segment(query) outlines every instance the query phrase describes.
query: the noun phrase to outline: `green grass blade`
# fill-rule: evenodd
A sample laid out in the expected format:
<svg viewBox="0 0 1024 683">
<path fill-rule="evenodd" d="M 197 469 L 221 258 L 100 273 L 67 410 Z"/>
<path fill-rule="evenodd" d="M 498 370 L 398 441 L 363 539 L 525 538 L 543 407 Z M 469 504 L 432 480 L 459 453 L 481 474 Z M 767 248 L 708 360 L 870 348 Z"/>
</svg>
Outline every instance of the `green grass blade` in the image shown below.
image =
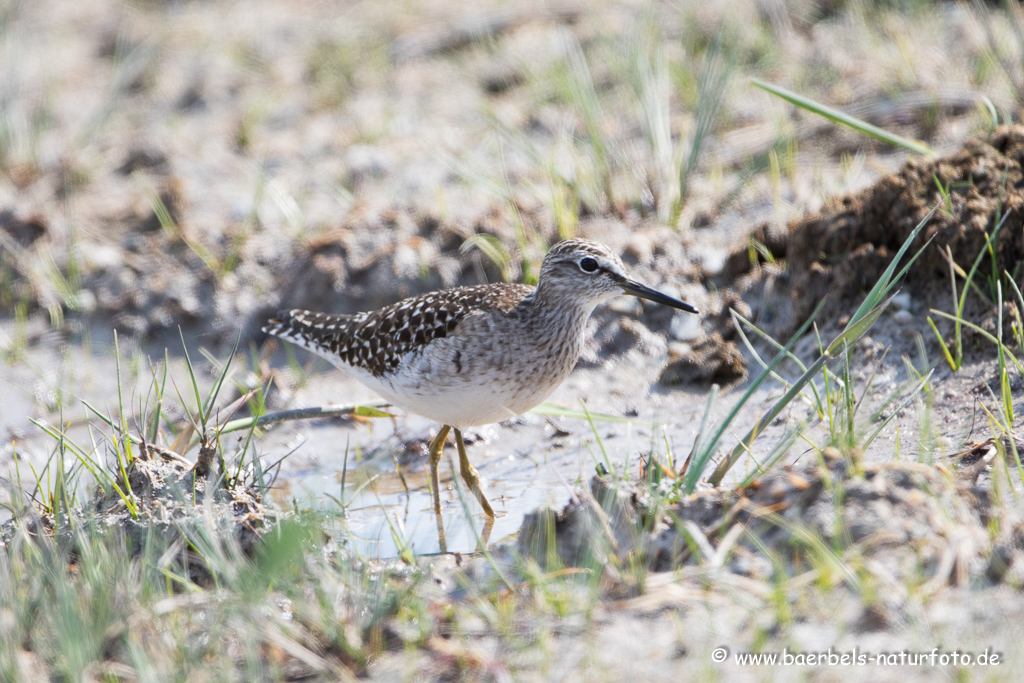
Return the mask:
<svg viewBox="0 0 1024 683">
<path fill-rule="evenodd" d="M 179 335 L 181 340 L 187 367 L 191 380 L 201 425 L 198 425 L 197 432 L 202 434 L 205 430 L 206 421 L 203 408 L 204 406 L 200 393 L 192 362 L 187 349 L 187 345 L 184 339 L 180 325 L 179 328 Z M 185 407 L 186 412 L 189 412 L 187 407 Z"/>
<path fill-rule="evenodd" d="M 690 182 L 708 138 L 718 120 L 718 115 L 725 97 L 726 89 L 732 69 L 732 61 L 724 55 L 720 36 L 709 44 L 704 56 L 697 83 L 698 97 L 696 115 L 696 123 L 686 160 L 679 165 L 678 176 L 678 188 L 672 214 L 672 226 L 678 229 L 678 222 L 688 195 Z"/>
<path fill-rule="evenodd" d="M 1004 346 L 1000 340 L 982 328 L 970 322 L 944 312 L 933 309 L 931 309 L 931 313 L 954 321 L 959 320 L 964 325 L 970 328 L 990 341 L 998 346 Z M 1005 354 L 1010 358 L 1018 370 L 1023 380 L 1024 378 L 1024 367 L 1018 359 L 1011 353 Z"/>
<path fill-rule="evenodd" d="M 149 441 L 155 443 L 157 439 L 159 432 L 160 421 L 163 413 L 163 399 L 166 387 L 168 367 L 166 362 L 164 363 L 161 381 L 158 382 L 155 369 L 150 359 L 149 364 L 154 385 L 157 389 L 156 394 L 156 405 L 152 417 L 152 421 L 149 436 Z"/>
<path fill-rule="evenodd" d="M 127 418 L 124 409 L 119 351 L 118 336 L 115 328 L 114 333 L 115 361 L 116 377 L 119 407 L 119 430 L 122 435 L 128 434 Z M 131 448 L 131 443 L 129 439 L 125 446 L 125 450 L 129 463 L 132 459 Z M 120 455 L 120 449 L 117 449 L 118 455 Z"/>
<path fill-rule="evenodd" d="M 98 482 L 105 482 L 114 490 L 122 500 L 133 517 L 138 518 L 137 508 L 130 495 L 130 489 L 127 494 L 116 483 L 113 477 L 101 466 L 90 458 L 84 450 L 67 437 L 66 433 L 62 430 L 54 430 L 44 423 L 33 418 L 28 419 L 49 436 L 61 443 L 66 444 L 79 462 L 94 478 Z M 122 476 L 127 484 L 127 478 L 122 467 Z M 36 476 L 37 488 L 40 484 L 39 477 Z"/>
<path fill-rule="evenodd" d="M 718 384 L 713 384 L 706 400 L 705 407 L 691 453 L 684 464 L 679 476 L 681 477 L 688 473 L 692 464 L 692 458 L 698 453 L 702 453 L 706 450 L 705 443 L 712 408 L 716 400 L 719 389 Z"/>
<path fill-rule="evenodd" d="M 249 429 L 240 455 L 235 475 L 236 483 L 239 479 L 244 462 L 255 435 L 257 424 L 255 419 Z M 251 459 L 256 483 L 259 485 L 261 491 L 265 489 L 264 475 L 260 459 L 254 449 Z M 252 410 L 252 415 L 257 418 L 265 413 L 266 407 L 265 402 L 266 390 L 269 386 L 269 380 L 268 384 L 258 391 L 253 390 L 257 395 L 256 405 Z M 218 427 L 218 437 L 222 434 Z"/>
<path fill-rule="evenodd" d="M 600 422 L 643 425 L 652 427 L 658 425 L 656 421 L 613 415 L 576 409 L 551 402 L 544 402 L 529 411 L 532 414 L 550 417 L 576 419 Z"/>
<path fill-rule="evenodd" d="M 960 366 L 958 362 L 954 357 L 948 346 L 945 342 L 930 315 L 927 320 L 939 343 L 941 349 L 948 364 L 954 372 L 958 370 Z"/>
<path fill-rule="evenodd" d="M 754 85 L 803 109 L 877 140 L 894 146 L 903 148 L 915 153 L 927 156 L 934 155 L 934 150 L 923 142 L 902 137 L 836 109 L 822 104 L 781 87 L 753 78 L 750 80 Z"/>
<path fill-rule="evenodd" d="M 931 239 L 922 247 L 900 271 L 898 275 L 893 277 L 896 267 L 916 237 L 930 220 L 937 210 L 938 206 L 932 208 L 929 212 L 918 224 L 904 242 L 885 270 L 851 319 L 850 325 L 876 307 L 892 288 L 894 283 L 900 280 L 924 250 L 931 243 Z"/>
<path fill-rule="evenodd" d="M 224 366 L 204 406 L 204 423 L 209 420 L 211 414 L 218 395 L 222 387 L 228 373 L 231 364 L 235 356 L 240 341 L 241 333 L 240 327 L 231 352 L 224 364 Z"/>
<path fill-rule="evenodd" d="M 719 443 L 727 430 L 738 415 L 741 409 L 750 399 L 763 382 L 770 377 L 775 368 L 779 365 L 807 330 L 823 306 L 826 300 L 822 299 L 810 316 L 792 336 L 783 348 L 751 384 L 734 407 L 720 425 L 712 437 L 695 455 L 694 461 L 686 474 L 684 485 L 685 493 L 692 493 Z"/>
<path fill-rule="evenodd" d="M 1012 287 L 1016 295 L 1017 299 L 1021 305 L 1021 313 L 1024 313 L 1024 294 L 1023 296 L 1021 290 L 1009 273 L 1009 272 L 1004 270 L 1004 274 L 1007 280 Z"/>
<path fill-rule="evenodd" d="M 730 309 L 730 313 L 733 319 L 734 326 L 748 350 L 754 358 L 765 369 L 767 365 L 754 348 L 742 327 L 741 322 L 749 327 L 760 337 L 781 352 L 785 348 L 765 332 L 761 330 L 750 321 L 738 313 L 734 309 Z M 816 385 L 812 382 L 810 386 L 813 396 L 813 400 L 804 395 L 805 399 L 813 406 L 819 415 L 824 415 L 825 409 L 820 394 Z M 802 372 L 806 372 L 807 367 L 793 352 L 787 352 L 787 357 L 797 365 Z M 788 389 L 790 383 L 773 371 L 771 377 Z"/>
<path fill-rule="evenodd" d="M 968 291 L 971 287 L 976 273 L 985 254 L 990 253 L 992 243 L 1010 215 L 1009 208 L 988 237 L 985 245 L 976 256 L 971 268 L 966 277 L 963 289 L 960 294 L 955 321 L 955 343 L 957 366 L 957 370 L 962 363 L 963 347 L 961 336 L 962 318 Z"/>
<path fill-rule="evenodd" d="M 122 428 L 110 417 L 100 412 L 87 401 L 79 397 L 79 399 L 85 407 L 105 423 L 113 429 L 120 435 L 122 435 L 137 444 L 141 444 L 141 439 L 132 435 L 129 433 L 122 432 Z"/>
<path fill-rule="evenodd" d="M 459 249 L 460 254 L 465 254 L 475 248 L 485 255 L 499 270 L 504 281 L 509 279 L 509 268 L 512 257 L 508 250 L 496 236 L 486 233 L 476 233 L 466 238 Z"/>
<path fill-rule="evenodd" d="M 368 412 L 376 407 L 390 405 L 386 399 L 379 399 L 356 405 L 293 409 L 232 420 L 228 422 L 218 429 L 218 433 L 222 435 L 237 431 L 250 429 L 254 426 L 261 426 L 276 422 L 339 416 Z M 382 416 L 391 416 L 382 412 Z"/>
<path fill-rule="evenodd" d="M 862 316 L 853 319 L 825 350 L 825 355 L 832 357 L 836 356 L 839 352 L 852 344 L 866 333 L 869 328 L 873 326 L 880 316 L 892 301 L 893 295 Z M 845 386 L 849 388 L 849 383 L 844 381 Z"/>
<path fill-rule="evenodd" d="M 755 471 L 750 472 L 739 485 L 738 488 L 742 489 L 749 486 L 772 467 L 785 456 L 797 439 L 800 438 L 807 426 L 807 422 L 801 422 L 800 424 L 788 430 L 773 448 L 763 463 L 758 465 Z"/>
<path fill-rule="evenodd" d="M 804 385 L 815 376 L 830 356 L 826 354 L 819 357 L 817 361 L 808 369 L 776 403 L 771 410 L 756 421 L 754 425 L 733 449 L 729 456 L 719 464 L 708 481 L 713 486 L 718 486 L 721 482 L 725 475 L 744 453 L 748 452 L 753 442 L 760 434 L 796 396 L 798 396 Z"/>
<path fill-rule="evenodd" d="M 593 418 L 589 412 L 583 399 L 581 398 L 580 403 L 586 416 L 586 418 L 596 439 L 609 472 L 614 472 L 607 451 L 594 422 Z"/>
<path fill-rule="evenodd" d="M 357 416 L 369 418 L 390 418 L 394 417 L 394 414 L 366 405 L 355 406 L 355 410 L 351 413 Z"/>
<path fill-rule="evenodd" d="M 565 47 L 566 65 L 566 98 L 574 106 L 582 121 L 595 158 L 598 173 L 601 179 L 608 206 L 615 206 L 612 183 L 611 155 L 607 145 L 606 137 L 601 127 L 603 115 L 597 92 L 592 75 L 582 48 L 575 38 L 570 35 L 567 39 Z"/>
<path fill-rule="evenodd" d="M 864 441 L 860 446 L 861 450 L 866 450 L 873 441 L 881 432 L 910 402 L 915 396 L 921 392 L 934 373 L 934 369 L 928 372 L 928 374 L 919 380 L 916 388 L 910 392 L 904 401 L 903 401 L 890 411 L 888 416 L 882 421 Z"/>
</svg>

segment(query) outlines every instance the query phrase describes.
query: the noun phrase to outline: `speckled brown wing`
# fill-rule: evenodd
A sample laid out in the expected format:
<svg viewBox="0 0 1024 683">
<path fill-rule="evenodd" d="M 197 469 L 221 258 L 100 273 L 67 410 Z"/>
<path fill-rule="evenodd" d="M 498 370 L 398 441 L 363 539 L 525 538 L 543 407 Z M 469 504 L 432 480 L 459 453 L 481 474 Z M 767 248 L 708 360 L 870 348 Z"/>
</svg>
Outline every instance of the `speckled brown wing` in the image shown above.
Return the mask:
<svg viewBox="0 0 1024 683">
<path fill-rule="evenodd" d="M 336 315 L 295 309 L 281 313 L 262 328 L 264 332 L 290 341 L 321 355 L 334 355 L 348 365 L 363 369 L 378 377 L 394 372 L 405 355 L 455 331 L 461 321 L 474 312 L 510 311 L 534 291 L 530 286 L 514 284 L 493 284 L 449 289 L 409 298 L 378 310 L 350 315 Z"/>
</svg>

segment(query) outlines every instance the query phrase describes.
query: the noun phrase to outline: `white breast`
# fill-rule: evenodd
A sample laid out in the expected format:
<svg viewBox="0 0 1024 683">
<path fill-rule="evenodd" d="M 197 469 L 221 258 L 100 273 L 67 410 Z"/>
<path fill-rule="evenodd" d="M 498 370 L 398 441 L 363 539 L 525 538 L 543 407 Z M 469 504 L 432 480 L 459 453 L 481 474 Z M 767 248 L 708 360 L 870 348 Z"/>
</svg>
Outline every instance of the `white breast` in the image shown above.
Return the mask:
<svg viewBox="0 0 1024 683">
<path fill-rule="evenodd" d="M 378 378 L 365 370 L 349 366 L 338 359 L 330 359 L 338 367 L 350 373 L 363 384 L 402 409 L 445 425 L 460 428 L 483 425 L 507 420 L 529 411 L 548 397 L 565 379 L 571 366 L 563 372 L 528 376 L 481 371 L 473 372 L 466 368 L 463 373 L 453 373 L 449 363 L 439 360 L 436 354 L 417 354 L 416 358 L 404 359 L 398 372 Z"/>
</svg>

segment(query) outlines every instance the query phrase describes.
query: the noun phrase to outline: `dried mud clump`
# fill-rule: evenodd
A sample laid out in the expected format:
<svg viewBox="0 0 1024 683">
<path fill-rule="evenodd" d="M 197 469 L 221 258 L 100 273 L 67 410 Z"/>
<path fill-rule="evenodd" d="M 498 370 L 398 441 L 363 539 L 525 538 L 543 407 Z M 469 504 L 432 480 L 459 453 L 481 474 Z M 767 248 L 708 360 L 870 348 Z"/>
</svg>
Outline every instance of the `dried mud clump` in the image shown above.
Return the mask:
<svg viewBox="0 0 1024 683">
<path fill-rule="evenodd" d="M 132 516 L 116 491 L 106 491 L 96 501 L 95 510 L 106 524 L 120 527 L 131 536 L 139 535 L 138 541 L 150 528 L 155 528 L 171 542 L 182 536 L 189 537 L 199 526 L 212 522 L 220 538 L 235 538 L 244 553 L 249 554 L 260 538 L 269 513 L 259 492 L 239 486 L 228 488 L 215 484 L 217 477 L 208 478 L 199 473 L 187 459 L 167 449 L 147 445 L 141 457 L 135 459 L 127 469 L 128 481 L 138 507 L 138 519 Z M 123 491 L 126 487 L 119 475 L 116 483 Z"/>
<path fill-rule="evenodd" d="M 911 268 L 907 282 L 921 298 L 937 303 L 950 297 L 950 266 L 945 256 L 947 247 L 955 263 L 967 272 L 1005 211 L 1010 213 L 994 244 L 998 272 L 1018 273 L 1024 258 L 1024 126 L 1010 126 L 970 139 L 959 152 L 937 159 L 911 158 L 898 173 L 884 178 L 866 191 L 832 200 L 818 215 L 790 223 L 785 253 L 794 303 L 792 326 L 805 319 L 824 296 L 829 297 L 824 313 L 831 317 L 848 307 L 849 299 L 863 296 L 875 283 L 905 239 L 934 206 L 942 204 L 911 248 L 921 248 L 929 238 L 933 241 Z M 992 273 L 992 263 L 986 255 L 979 272 Z M 949 192 L 947 203 L 938 185 Z"/>
<path fill-rule="evenodd" d="M 710 565 L 735 574 L 768 581 L 776 567 L 768 557 L 783 561 L 790 572 L 803 572 L 837 559 L 851 570 L 870 565 L 872 573 L 894 582 L 916 581 L 936 587 L 951 585 L 978 587 L 1000 583 L 1024 586 L 1024 516 L 1013 506 L 999 502 L 1007 484 L 1000 458 L 1008 445 L 988 441 L 953 459 L 948 467 L 909 463 L 863 463 L 830 447 L 819 462 L 775 469 L 745 489 L 717 489 L 700 492 L 672 504 L 658 503 L 647 487 L 594 477 L 589 495 L 557 512 L 543 509 L 528 516 L 519 534 L 519 550 L 546 564 L 554 551 L 561 562 L 573 566 L 607 562 L 608 557 L 635 558 L 653 571 L 669 571 L 684 565 Z"/>
<path fill-rule="evenodd" d="M 744 379 L 747 373 L 745 360 L 733 342 L 726 342 L 719 332 L 713 332 L 688 345 L 664 368 L 658 381 L 665 386 L 717 383 L 723 385 L 733 384 Z"/>
<path fill-rule="evenodd" d="M 122 496 L 113 488 L 101 489 L 89 510 L 73 509 L 74 524 L 70 524 L 66 516 L 47 514 L 36 517 L 29 522 L 29 531 L 53 536 L 63 543 L 75 544 L 74 528 L 87 524 L 106 531 L 123 535 L 133 552 L 142 552 L 153 534 L 163 539 L 167 548 L 181 543 L 182 548 L 207 547 L 200 539 L 218 543 L 228 542 L 247 557 L 254 551 L 266 527 L 276 519 L 275 511 L 266 507 L 259 492 L 242 486 L 225 488 L 222 478 L 199 476 L 191 462 L 173 451 L 147 444 L 125 470 L 126 480 L 119 472 L 114 481 L 122 492 L 130 491 L 129 498 L 137 509 L 134 516 Z M 203 557 L 188 549 L 190 578 L 201 583 L 208 578 Z M 18 521 L 12 520 L 3 525 L 0 535 L 5 544 L 13 537 Z"/>
</svg>

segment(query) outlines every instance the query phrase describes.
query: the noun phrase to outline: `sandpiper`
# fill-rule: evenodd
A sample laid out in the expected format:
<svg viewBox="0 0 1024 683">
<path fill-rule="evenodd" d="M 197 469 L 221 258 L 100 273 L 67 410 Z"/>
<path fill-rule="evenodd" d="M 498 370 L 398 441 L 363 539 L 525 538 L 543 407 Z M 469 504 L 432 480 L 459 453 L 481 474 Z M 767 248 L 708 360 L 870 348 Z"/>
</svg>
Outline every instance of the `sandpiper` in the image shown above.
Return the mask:
<svg viewBox="0 0 1024 683">
<path fill-rule="evenodd" d="M 480 487 L 479 476 L 468 460 L 461 429 L 512 419 L 538 405 L 570 374 L 584 346 L 586 322 L 598 304 L 623 292 L 695 314 L 695 307 L 630 279 L 620 258 L 601 244 L 573 238 L 554 245 L 543 260 L 537 286 L 504 283 L 452 288 L 409 298 L 378 310 L 349 315 L 337 315 L 296 309 L 281 313 L 263 328 L 266 333 L 291 341 L 327 359 L 400 408 L 438 422 L 442 426 L 428 448 L 434 512 L 440 516 L 439 462 L 449 431 L 454 430 L 462 477 L 490 519 L 495 515 Z"/>
</svg>

